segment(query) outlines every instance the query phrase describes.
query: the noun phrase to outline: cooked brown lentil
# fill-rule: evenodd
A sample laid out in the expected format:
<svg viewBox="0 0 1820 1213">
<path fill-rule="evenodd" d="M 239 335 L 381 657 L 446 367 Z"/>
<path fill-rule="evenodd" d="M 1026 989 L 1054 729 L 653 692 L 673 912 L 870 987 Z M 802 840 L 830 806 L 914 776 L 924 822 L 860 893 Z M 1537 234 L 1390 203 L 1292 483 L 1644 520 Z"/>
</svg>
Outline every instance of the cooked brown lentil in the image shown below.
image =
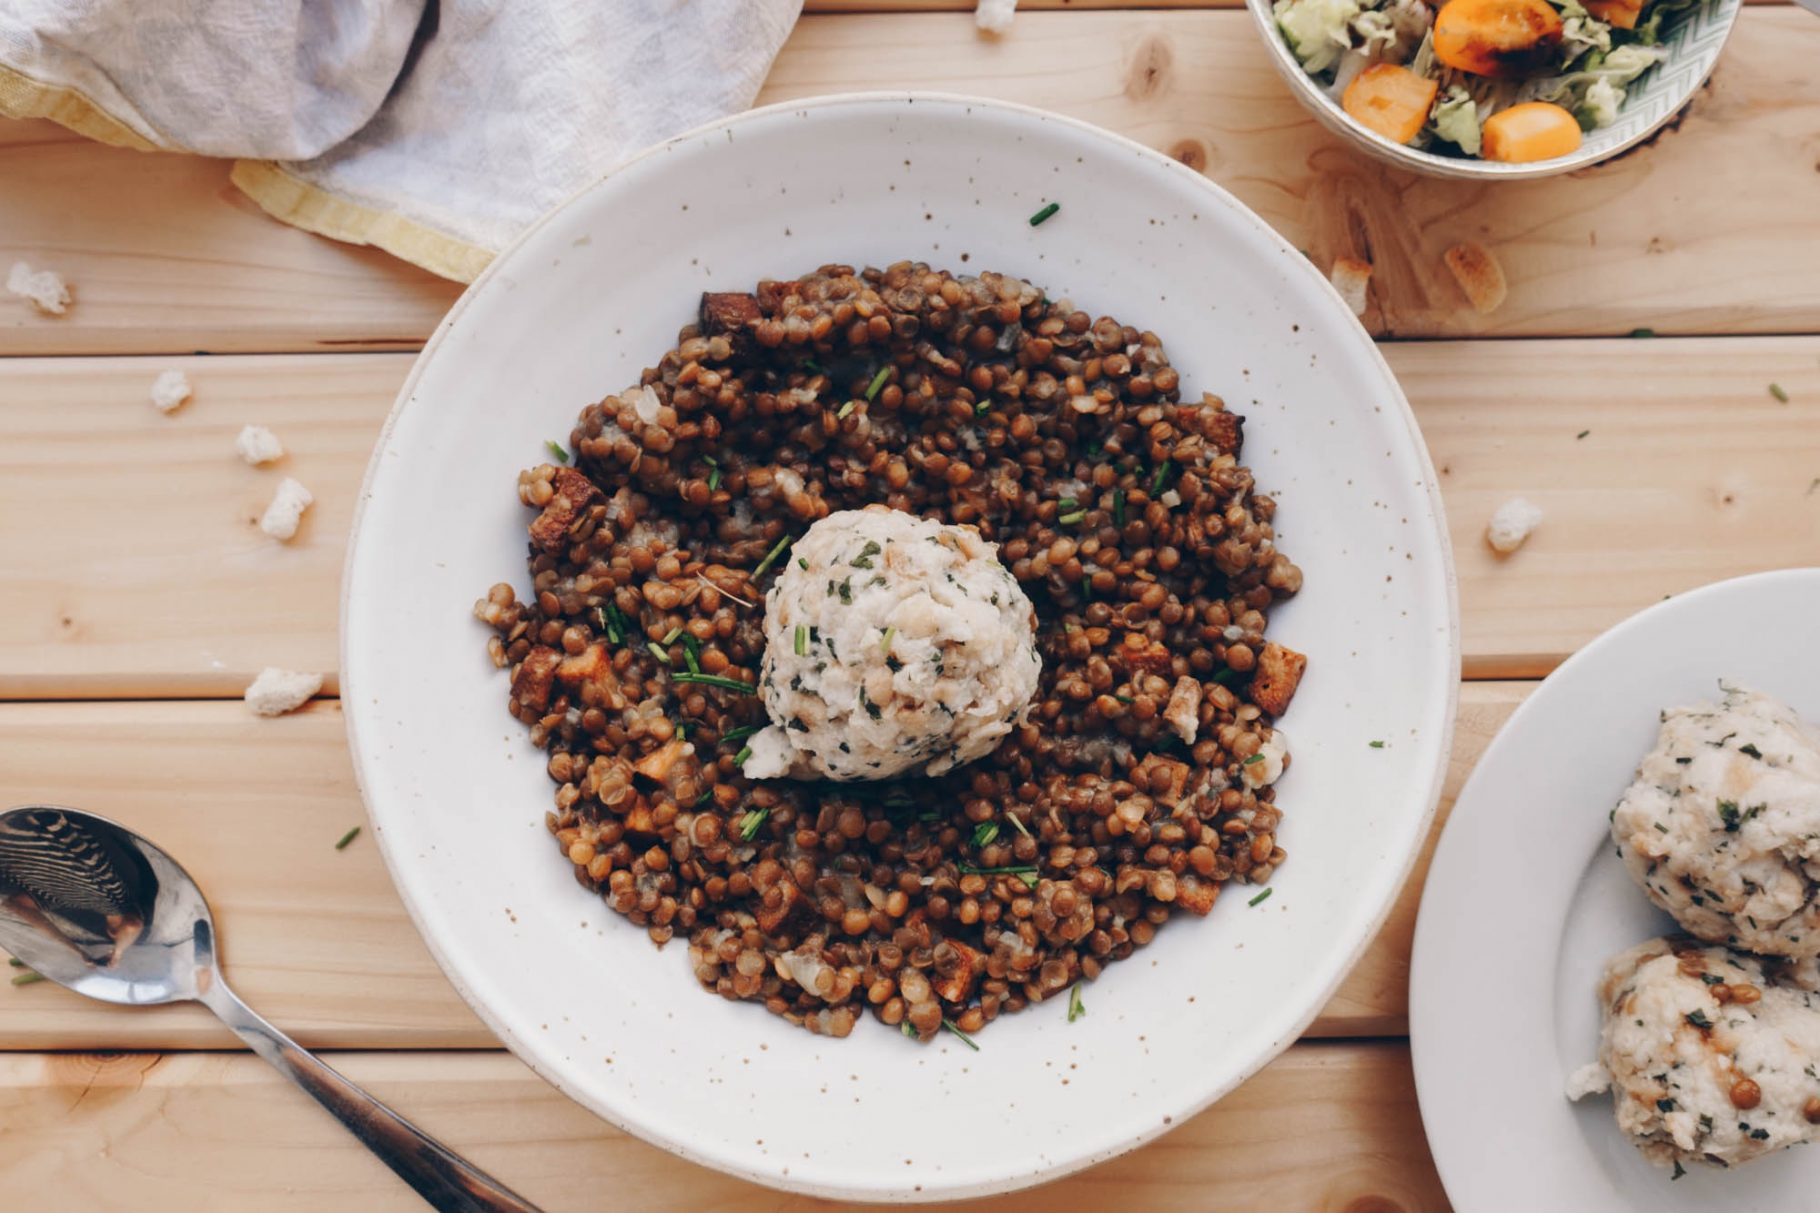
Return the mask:
<svg viewBox="0 0 1820 1213">
<path fill-rule="evenodd" d="M 1274 505 L 1239 462 L 1243 420 L 1210 395 L 1185 406 L 1159 338 L 992 272 L 966 278 L 905 262 L 883 270 L 828 266 L 793 282 L 762 281 L 754 294 L 706 294 L 699 319 L 632 391 L 585 408 L 568 439 L 575 466 L 539 465 L 519 475 L 519 500 L 532 509 L 529 596 L 499 583 L 476 605 L 495 664 L 513 670 L 509 709 L 544 750 L 557 792 L 548 825 L 578 879 L 661 944 L 682 931 L 697 980 L 727 998 L 753 1000 L 814 1032 L 846 1036 L 864 1009 L 928 1042 L 948 1019 L 966 1032 L 1067 990 L 1148 942 L 1177 910 L 1206 915 L 1225 881 L 1264 881 L 1285 861 L 1274 791 L 1239 777 L 1293 693 L 1304 659 L 1263 639 L 1270 605 L 1300 589 L 1302 574 L 1274 545 Z M 1044 671 L 1028 721 L 987 758 L 940 778 L 868 784 L 749 782 L 737 769 L 741 738 L 766 723 L 754 685 L 762 656 L 764 592 L 791 539 L 828 512 L 875 503 L 980 529 L 1036 603 Z"/>
</svg>

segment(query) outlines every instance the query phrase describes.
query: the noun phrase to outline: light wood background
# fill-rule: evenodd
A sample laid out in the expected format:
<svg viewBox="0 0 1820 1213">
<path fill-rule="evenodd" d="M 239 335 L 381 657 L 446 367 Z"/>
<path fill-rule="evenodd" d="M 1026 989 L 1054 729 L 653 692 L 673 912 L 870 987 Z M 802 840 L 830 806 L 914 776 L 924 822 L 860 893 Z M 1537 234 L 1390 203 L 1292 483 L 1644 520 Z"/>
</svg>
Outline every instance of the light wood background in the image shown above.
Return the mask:
<svg viewBox="0 0 1820 1213">
<path fill-rule="evenodd" d="M 60 320 L 0 300 L 0 749 L 3 801 L 63 800 L 129 821 L 184 858 L 218 907 L 231 975 L 249 1001 L 405 1112 L 550 1209 L 788 1209 L 803 1203 L 684 1164 L 596 1122 L 502 1052 L 444 981 L 410 925 L 367 838 L 338 853 L 332 843 L 363 818 L 333 697 L 278 721 L 251 718 L 237 695 L 267 664 L 334 672 L 337 585 L 356 483 L 393 392 L 458 288 L 370 250 L 337 245 L 273 223 L 228 185 L 222 162 L 103 149 L 46 123 L 0 123 L 0 266 L 19 256 L 66 274 L 78 304 Z M 1675 129 L 1617 162 L 1560 179 L 1490 188 L 1411 177 L 1358 158 L 1322 133 L 1276 79 L 1235 4 L 1036 0 L 1002 40 L 978 35 L 959 0 L 812 0 L 760 100 L 887 86 L 971 91 L 1043 106 L 1100 123 L 1173 154 L 1232 190 L 1316 260 L 1366 253 L 1377 267 L 1367 319 L 1411 398 L 1440 472 L 1459 565 L 1467 678 L 1443 812 L 1496 729 L 1551 668 L 1607 626 L 1666 595 L 1746 571 L 1820 562 L 1820 83 L 1820 24 L 1777 3 L 1748 8 L 1716 77 Z M 42 984 L 0 988 L 0 1192 L 29 1194 L 21 1206 L 108 1209 L 412 1209 L 418 1204 L 345 1134 L 193 1007 L 122 1012 Z M 1445 1209 L 1416 1110 L 1405 1040 L 1407 959 L 1425 857 L 1380 938 L 1301 1043 L 1216 1107 L 1134 1155 L 992 1206 L 1007 1210 L 1320 1210 L 1373 1213 Z M 271 425 L 317 499 L 296 542 L 279 549 L 255 530 L 271 479 L 223 455 L 246 422 Z M 1466 308 L 1439 255 L 1464 238 L 1492 247 L 1512 284 L 1508 303 L 1488 317 Z M 1480 537 L 1494 505 L 1519 491 L 1547 510 L 1543 528 L 1515 557 L 1494 557 Z M 144 403 L 151 376 L 172 365 L 189 373 L 197 398 L 169 419 Z"/>
</svg>

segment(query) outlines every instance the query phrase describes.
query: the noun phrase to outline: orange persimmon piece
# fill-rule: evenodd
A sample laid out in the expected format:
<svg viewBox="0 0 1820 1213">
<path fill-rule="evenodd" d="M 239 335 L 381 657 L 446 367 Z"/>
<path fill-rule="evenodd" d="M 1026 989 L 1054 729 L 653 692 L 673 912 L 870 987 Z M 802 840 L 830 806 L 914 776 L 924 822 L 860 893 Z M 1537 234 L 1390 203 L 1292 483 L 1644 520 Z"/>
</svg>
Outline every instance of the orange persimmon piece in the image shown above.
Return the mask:
<svg viewBox="0 0 1820 1213">
<path fill-rule="evenodd" d="M 1572 114 L 1561 106 L 1538 101 L 1520 104 L 1494 114 L 1485 120 L 1482 130 L 1482 155 L 1484 159 L 1508 162 L 1528 162 L 1549 159 L 1569 154 L 1580 146 L 1582 135 L 1581 128 Z"/>
<path fill-rule="evenodd" d="M 1400 66 L 1380 63 L 1364 68 L 1345 89 L 1342 102 L 1345 112 L 1365 127 L 1398 143 L 1407 143 L 1419 133 L 1425 123 L 1438 91 L 1438 83 Z"/>
<path fill-rule="evenodd" d="M 1437 15 L 1432 32 L 1435 57 L 1448 67 L 1486 77 L 1511 78 L 1523 77 L 1554 60 L 1563 35 L 1563 22 L 1558 11 L 1545 0 L 1447 0 Z"/>
<path fill-rule="evenodd" d="M 1584 6 L 1591 15 L 1617 28 L 1628 30 L 1635 29 L 1643 6 L 1642 0 L 1585 0 Z"/>
</svg>

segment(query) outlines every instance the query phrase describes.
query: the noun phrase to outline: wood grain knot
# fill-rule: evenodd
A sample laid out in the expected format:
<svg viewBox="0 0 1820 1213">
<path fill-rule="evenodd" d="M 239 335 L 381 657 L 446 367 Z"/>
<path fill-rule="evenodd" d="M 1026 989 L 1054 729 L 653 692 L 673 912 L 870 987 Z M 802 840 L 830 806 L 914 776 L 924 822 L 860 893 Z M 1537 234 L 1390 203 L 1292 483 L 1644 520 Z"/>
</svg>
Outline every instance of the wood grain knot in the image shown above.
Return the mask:
<svg viewBox="0 0 1820 1213">
<path fill-rule="evenodd" d="M 1353 1199 L 1344 1206 L 1340 1213 L 1406 1213 L 1404 1206 L 1391 1198 L 1375 1195 L 1365 1195 Z"/>
<path fill-rule="evenodd" d="M 1140 42 L 1133 57 L 1126 81 L 1125 94 L 1133 100 L 1147 100 L 1157 95 L 1164 87 L 1173 62 L 1173 54 L 1166 39 L 1160 36 L 1152 35 Z"/>
<path fill-rule="evenodd" d="M 1197 172 L 1204 172 L 1208 166 L 1209 154 L 1207 146 L 1197 139 L 1183 139 L 1169 149 L 1169 155 L 1181 163 Z"/>
</svg>

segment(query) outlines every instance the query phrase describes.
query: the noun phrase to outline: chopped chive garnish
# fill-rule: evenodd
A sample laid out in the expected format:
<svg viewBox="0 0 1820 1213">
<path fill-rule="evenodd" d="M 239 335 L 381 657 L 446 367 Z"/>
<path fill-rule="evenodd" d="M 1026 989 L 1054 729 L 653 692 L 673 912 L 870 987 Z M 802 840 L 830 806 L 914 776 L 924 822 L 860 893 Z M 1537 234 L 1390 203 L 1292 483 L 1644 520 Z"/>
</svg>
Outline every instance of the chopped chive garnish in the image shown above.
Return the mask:
<svg viewBox="0 0 1820 1213">
<path fill-rule="evenodd" d="M 1266 887 L 1266 889 L 1249 900 L 1248 905 L 1254 908 L 1270 897 L 1273 891 L 1273 887 Z"/>
<path fill-rule="evenodd" d="M 15 968 L 26 968 L 25 963 L 17 958 L 9 957 L 8 962 L 9 966 Z"/>
<path fill-rule="evenodd" d="M 865 399 L 870 402 L 874 399 L 890 377 L 894 368 L 890 366 L 884 366 L 878 371 L 870 382 L 865 392 Z"/>
<path fill-rule="evenodd" d="M 567 464 L 570 460 L 570 453 L 555 440 L 547 440 L 545 444 L 552 457 L 560 463 Z"/>
<path fill-rule="evenodd" d="M 969 1035 L 962 1031 L 950 1020 L 944 1017 L 941 1027 L 956 1036 L 973 1051 L 979 1051 L 979 1046 Z"/>
<path fill-rule="evenodd" d="M 362 827 L 357 825 L 351 828 L 334 844 L 334 848 L 338 851 L 344 850 L 361 833 Z"/>
<path fill-rule="evenodd" d="M 1257 753 L 1243 760 L 1241 766 L 1250 766 L 1263 761 L 1265 756 L 1261 753 Z"/>
<path fill-rule="evenodd" d="M 667 650 L 663 646 L 656 642 L 648 642 L 647 647 L 649 652 L 658 660 L 667 665 L 671 664 Z"/>
<path fill-rule="evenodd" d="M 1152 479 L 1149 492 L 1152 498 L 1160 494 L 1173 468 L 1172 460 L 1166 459 L 1157 469 Z"/>
<path fill-rule="evenodd" d="M 682 633 L 683 628 L 679 625 L 670 630 L 662 639 L 660 643 L 667 645 L 675 643 Z"/>
<path fill-rule="evenodd" d="M 1768 385 L 1768 390 L 1771 396 L 1782 403 L 1788 403 L 1790 399 L 1788 392 L 1779 384 L 1773 382 Z"/>
<path fill-rule="evenodd" d="M 798 625 L 794 629 L 794 651 L 796 656 L 806 656 L 808 652 L 808 637 L 806 625 Z"/>
<path fill-rule="evenodd" d="M 743 747 L 735 756 L 734 761 L 735 767 L 743 767 L 744 762 L 751 756 L 752 752 L 750 745 Z"/>
<path fill-rule="evenodd" d="M 793 540 L 793 536 L 786 535 L 778 540 L 776 544 L 753 572 L 754 579 L 761 575 L 771 567 Z"/>
<path fill-rule="evenodd" d="M 1576 440 L 1581 440 L 1589 436 L 1591 431 L 1589 429 L 1580 431 L 1576 436 Z"/>
<path fill-rule="evenodd" d="M 1123 489 L 1114 489 L 1112 497 L 1112 511 L 1115 525 L 1122 527 L 1125 522 L 1125 495 Z"/>
<path fill-rule="evenodd" d="M 689 730 L 695 722 L 684 720 L 672 721 L 673 732 L 676 737 L 686 739 Z"/>
<path fill-rule="evenodd" d="M 711 787 L 705 789 L 694 805 L 698 807 L 711 799 L 714 794 L 714 789 Z"/>
<path fill-rule="evenodd" d="M 770 809 L 760 809 L 747 812 L 741 818 L 737 827 L 742 841 L 750 841 L 754 839 L 768 816 Z"/>
<path fill-rule="evenodd" d="M 1656 336 L 1655 331 L 1651 328 L 1643 327 L 1634 329 L 1627 335 L 1632 338 L 1652 338 Z"/>
<path fill-rule="evenodd" d="M 1085 516 L 1085 511 L 1080 510 L 1076 510 L 1066 514 L 1062 515 L 1058 517 L 1058 523 L 1062 525 L 1072 525 L 1081 521 Z"/>
<path fill-rule="evenodd" d="M 1094 600 L 1094 596 L 1091 579 L 1090 577 L 1083 577 L 1081 584 L 1081 592 L 1084 600 L 1090 602 Z"/>
<path fill-rule="evenodd" d="M 1081 993 L 1081 985 L 1077 982 L 1070 990 L 1067 1013 L 1067 1022 L 1072 1023 L 1086 1013 Z"/>
<path fill-rule="evenodd" d="M 1039 226 L 1058 212 L 1060 208 L 1059 202 L 1051 202 L 1035 213 L 1028 220 L 1030 226 L 1034 227 Z"/>
<path fill-rule="evenodd" d="M 885 629 L 881 643 L 881 651 L 888 654 L 890 650 L 891 644 L 897 633 L 897 629 L 894 625 Z"/>
<path fill-rule="evenodd" d="M 977 848 L 987 846 L 997 838 L 1000 828 L 995 821 L 987 821 L 976 826 L 973 835 L 973 845 Z"/>
<path fill-rule="evenodd" d="M 1378 749 L 1382 749 L 1386 747 L 1386 742 L 1382 740 L 1374 740 L 1369 743 L 1370 748 Z"/>
<path fill-rule="evenodd" d="M 805 571 L 809 570 L 809 565 L 806 559 L 802 558 L 798 558 L 797 563 L 799 568 Z"/>
<path fill-rule="evenodd" d="M 690 673 L 700 674 L 699 658 L 700 642 L 696 637 L 688 633 L 684 633 L 681 638 L 684 650 L 684 659 Z"/>
<path fill-rule="evenodd" d="M 672 674 L 672 680 L 678 683 L 705 685 L 736 691 L 747 694 L 755 694 L 757 688 L 749 684 L 730 678 L 713 675 L 690 672 Z"/>
<path fill-rule="evenodd" d="M 610 605 L 602 609 L 603 620 L 609 641 L 616 644 L 623 642 L 624 634 L 620 622 L 621 617 L 616 607 Z"/>
<path fill-rule="evenodd" d="M 1067 512 L 1075 509 L 1078 503 L 1072 496 L 1059 499 L 1058 503 L 1058 511 L 1063 512 Z"/>
<path fill-rule="evenodd" d="M 856 401 L 850 400 L 843 404 L 837 412 L 837 420 L 843 420 L 851 414 L 856 406 Z"/>
<path fill-rule="evenodd" d="M 997 875 L 997 874 L 1018 875 L 1037 872 L 1035 865 L 1031 864 L 984 868 L 966 864 L 958 864 L 957 868 L 963 874 Z"/>
<path fill-rule="evenodd" d="M 1011 814 L 1006 814 L 1006 818 L 1017 831 L 1027 837 L 1031 837 L 1031 832 L 1023 823 L 1019 818 Z"/>
<path fill-rule="evenodd" d="M 1237 671 L 1228 667 L 1220 670 L 1214 674 L 1213 681 L 1227 687 L 1232 687 L 1243 681 L 1243 675 Z"/>
<path fill-rule="evenodd" d="M 916 1040 L 918 1034 L 908 1019 L 906 1019 L 900 1022 L 900 1031 L 903 1036 Z"/>
<path fill-rule="evenodd" d="M 1702 1008 L 1696 1010 L 1683 1016 L 1687 1022 L 1698 1029 L 1705 1030 L 1712 1028 L 1712 1024 Z"/>
<path fill-rule="evenodd" d="M 11 980 L 11 984 L 16 987 L 20 987 L 48 980 L 42 975 L 32 971 L 27 971 L 14 976 Z"/>
<path fill-rule="evenodd" d="M 722 473 L 720 467 L 716 466 L 711 469 L 708 481 L 708 487 L 711 493 L 718 490 L 722 481 Z"/>
<path fill-rule="evenodd" d="M 723 733 L 721 740 L 724 745 L 737 740 L 741 740 L 759 731 L 762 726 L 756 725 L 737 726 Z"/>
<path fill-rule="evenodd" d="M 990 401 L 979 401 L 975 407 L 975 416 L 983 416 L 990 410 Z"/>
<path fill-rule="evenodd" d="M 703 454 L 704 461 L 711 467 L 718 467 L 720 462 L 712 455 Z"/>
</svg>

